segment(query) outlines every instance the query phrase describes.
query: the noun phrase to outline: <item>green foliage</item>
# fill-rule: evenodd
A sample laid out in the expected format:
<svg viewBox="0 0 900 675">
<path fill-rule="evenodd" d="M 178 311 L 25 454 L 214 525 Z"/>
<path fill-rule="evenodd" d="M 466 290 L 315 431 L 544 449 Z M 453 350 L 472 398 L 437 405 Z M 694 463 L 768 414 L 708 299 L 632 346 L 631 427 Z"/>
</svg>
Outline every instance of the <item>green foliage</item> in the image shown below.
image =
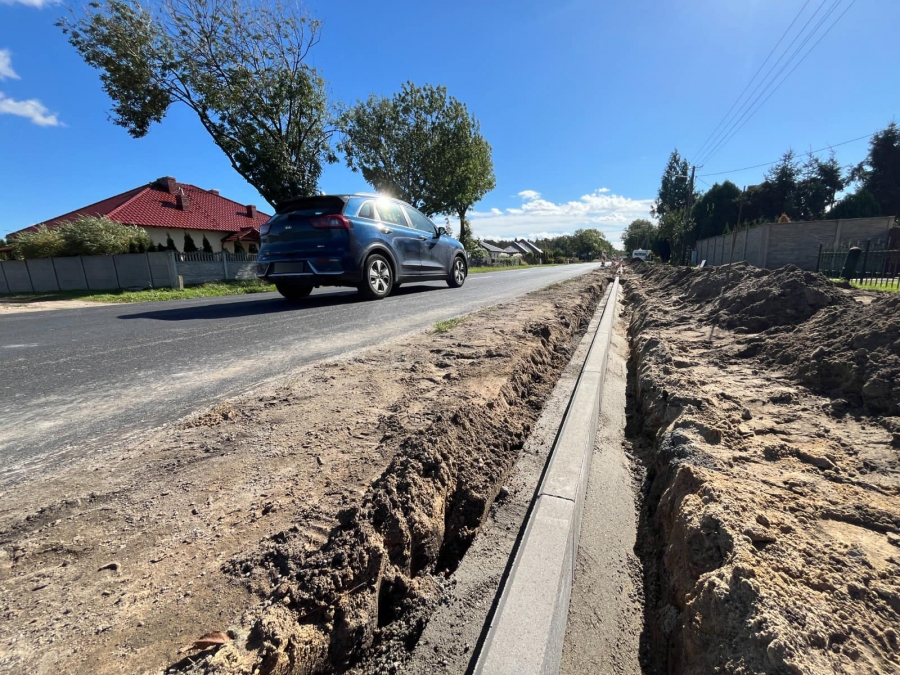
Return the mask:
<svg viewBox="0 0 900 675">
<path fill-rule="evenodd" d="M 851 172 L 850 179 L 860 184 L 860 188 L 870 194 L 880 207 L 880 212 L 887 215 L 900 216 L 900 127 L 893 121 L 888 127 L 874 135 L 870 141 L 867 157 Z"/>
<path fill-rule="evenodd" d="M 82 216 L 52 229 L 41 225 L 36 230 L 18 234 L 13 245 L 16 258 L 42 258 L 58 256 L 98 255 L 108 255 L 130 253 L 141 253 L 152 250 L 152 244 L 145 230 L 137 226 L 125 225 L 105 217 Z"/>
<path fill-rule="evenodd" d="M 674 212 L 683 212 L 687 205 L 690 192 L 689 177 L 690 167 L 688 161 L 680 156 L 676 148 L 670 156 L 662 178 L 657 198 L 652 209 L 652 215 L 661 219 Z"/>
<path fill-rule="evenodd" d="M 21 232 L 12 240 L 13 254 L 15 258 L 20 259 L 47 258 L 61 255 L 64 248 L 64 242 L 59 228 L 50 229 L 43 225 L 39 225 L 33 230 Z"/>
<path fill-rule="evenodd" d="M 865 189 L 861 189 L 854 194 L 848 195 L 838 202 L 830 212 L 825 216 L 829 219 L 860 218 L 873 217 L 882 215 L 881 207 L 872 193 Z"/>
<path fill-rule="evenodd" d="M 339 147 L 345 154 L 348 167 L 362 174 L 365 180 L 377 190 L 408 202 L 427 215 L 453 213 L 460 217 L 460 241 L 468 248 L 472 242 L 472 234 L 465 212 L 495 186 L 490 146 L 481 135 L 479 123 L 468 111 L 465 105 L 449 95 L 445 87 L 426 85 L 420 88 L 409 81 L 390 99 L 374 95 L 344 112 L 340 120 L 344 137 Z"/>
<path fill-rule="evenodd" d="M 234 245 L 234 254 L 244 254 L 245 252 L 242 242 L 239 240 L 235 240 Z"/>
<path fill-rule="evenodd" d="M 736 227 L 739 210 L 739 201 L 741 197 L 741 190 L 733 183 L 726 180 L 723 184 L 716 183 L 704 194 L 698 199 L 693 208 L 693 233 L 689 240 L 694 241 L 723 234 L 728 228 Z"/>
<path fill-rule="evenodd" d="M 166 246 L 160 243 L 156 245 L 156 251 L 159 252 L 164 252 L 168 250 L 169 250 Z"/>
<path fill-rule="evenodd" d="M 193 239 L 189 233 L 186 230 L 184 234 L 183 253 L 193 253 L 199 251 Z"/>
<path fill-rule="evenodd" d="M 658 235 L 657 227 L 647 219 L 638 219 L 633 221 L 624 231 L 622 237 L 624 248 L 627 253 L 636 249 L 652 250 Z"/>
<path fill-rule="evenodd" d="M 169 233 L 167 231 L 167 240 L 165 250 L 169 250 L 177 253 L 177 248 L 174 241 Z"/>
<path fill-rule="evenodd" d="M 258 248 L 256 244 L 254 243 L 250 243 L 248 247 L 248 250 L 249 254 L 258 254 Z"/>
<path fill-rule="evenodd" d="M 298 4 L 273 0 L 246 3 L 239 0 L 219 0 L 212 4 L 205 0 L 151 0 L 144 6 L 136 0 L 99 0 L 57 23 L 86 63 L 100 70 L 103 88 L 113 101 L 112 120 L 136 138 L 145 137 L 153 123 L 161 123 L 172 103 L 181 103 L 192 109 L 209 135 L 229 159 L 233 167 L 272 204 L 289 197 L 316 194 L 323 163 L 336 161 L 330 142 L 333 122 L 322 77 L 304 61 L 310 49 L 319 41 L 320 24 L 303 13 Z"/>
<path fill-rule="evenodd" d="M 204 234 L 202 242 L 202 251 L 205 253 L 213 253 L 212 245 Z"/>
</svg>

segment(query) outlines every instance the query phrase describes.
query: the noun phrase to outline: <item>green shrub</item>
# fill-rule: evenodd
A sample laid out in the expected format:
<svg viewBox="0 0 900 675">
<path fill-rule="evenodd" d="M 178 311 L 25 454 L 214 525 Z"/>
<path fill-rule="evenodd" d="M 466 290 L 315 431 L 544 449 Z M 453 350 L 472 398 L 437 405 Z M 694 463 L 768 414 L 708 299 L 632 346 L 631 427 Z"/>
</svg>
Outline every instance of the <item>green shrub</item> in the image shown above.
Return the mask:
<svg viewBox="0 0 900 675">
<path fill-rule="evenodd" d="M 33 230 L 19 233 L 12 242 L 14 257 L 19 259 L 36 258 L 46 258 L 61 255 L 64 248 L 64 242 L 59 228 L 50 229 L 43 225 L 39 225 Z"/>
<path fill-rule="evenodd" d="M 190 253 L 197 252 L 198 249 L 190 234 L 186 231 L 184 234 L 183 253 Z"/>
<path fill-rule="evenodd" d="M 106 217 L 81 216 L 73 221 L 65 223 L 57 228 L 64 243 L 61 255 L 66 256 L 89 255 L 108 255 L 128 253 L 142 253 L 151 249 L 152 244 L 145 230 L 139 226 L 121 224 Z"/>
<path fill-rule="evenodd" d="M 214 253 L 211 244 L 204 234 L 202 242 L 202 249 L 204 253 Z"/>
<path fill-rule="evenodd" d="M 170 250 L 177 253 L 177 248 L 174 241 L 169 233 L 167 231 L 167 237 L 166 250 Z"/>
<path fill-rule="evenodd" d="M 105 217 L 82 216 L 52 229 L 42 225 L 29 232 L 24 232 L 17 236 L 13 243 L 14 253 L 17 258 L 44 258 L 58 256 L 99 255 L 107 255 L 129 253 L 141 253 L 152 250 L 152 242 L 144 229 L 136 226 L 122 224 Z"/>
<path fill-rule="evenodd" d="M 251 254 L 258 254 L 258 248 L 256 244 L 254 243 L 250 243 L 248 248 L 248 252 Z"/>
<path fill-rule="evenodd" d="M 245 253 L 242 243 L 240 240 L 235 240 L 234 245 L 234 253 L 237 254 L 241 254 Z"/>
</svg>

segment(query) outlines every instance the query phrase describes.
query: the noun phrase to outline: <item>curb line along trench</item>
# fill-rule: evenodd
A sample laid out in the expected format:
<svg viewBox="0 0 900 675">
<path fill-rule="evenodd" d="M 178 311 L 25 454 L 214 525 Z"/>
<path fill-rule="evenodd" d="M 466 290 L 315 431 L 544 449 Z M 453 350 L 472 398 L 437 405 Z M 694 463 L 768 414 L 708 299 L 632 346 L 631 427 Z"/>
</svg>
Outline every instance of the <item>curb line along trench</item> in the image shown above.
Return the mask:
<svg viewBox="0 0 900 675">
<path fill-rule="evenodd" d="M 582 512 L 599 418 L 600 404 L 616 310 L 619 282 L 616 276 L 605 301 L 600 321 L 539 486 L 527 518 L 527 523 L 510 571 L 502 590 L 474 669 L 476 675 L 523 675 L 558 672 L 562 655 L 580 533 Z"/>
</svg>

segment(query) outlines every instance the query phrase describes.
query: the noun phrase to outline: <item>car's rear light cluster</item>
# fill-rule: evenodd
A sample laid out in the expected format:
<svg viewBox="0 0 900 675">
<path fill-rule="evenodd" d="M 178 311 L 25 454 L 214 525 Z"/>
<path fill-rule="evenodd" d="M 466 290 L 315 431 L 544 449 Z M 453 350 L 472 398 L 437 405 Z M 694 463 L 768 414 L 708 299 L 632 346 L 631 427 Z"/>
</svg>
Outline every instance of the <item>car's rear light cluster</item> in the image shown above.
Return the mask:
<svg viewBox="0 0 900 675">
<path fill-rule="evenodd" d="M 351 230 L 351 223 L 347 218 L 341 215 L 328 215 L 311 218 L 310 225 L 315 229 L 340 229 Z"/>
<path fill-rule="evenodd" d="M 266 223 L 260 226 L 260 236 L 264 236 L 268 234 L 271 228 L 271 224 L 270 223 Z"/>
</svg>

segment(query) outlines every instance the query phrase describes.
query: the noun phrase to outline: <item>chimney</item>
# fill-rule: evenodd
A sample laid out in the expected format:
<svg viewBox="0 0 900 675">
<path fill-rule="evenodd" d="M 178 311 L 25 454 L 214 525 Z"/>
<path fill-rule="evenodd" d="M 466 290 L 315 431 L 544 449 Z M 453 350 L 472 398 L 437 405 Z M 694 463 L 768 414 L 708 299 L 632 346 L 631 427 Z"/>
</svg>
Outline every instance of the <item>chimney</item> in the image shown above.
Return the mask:
<svg viewBox="0 0 900 675">
<path fill-rule="evenodd" d="M 214 195 L 219 196 L 220 193 L 218 189 L 209 189 L 211 190 L 207 191 Z"/>
<path fill-rule="evenodd" d="M 176 195 L 176 201 L 177 207 L 181 210 L 186 212 L 189 211 L 190 204 L 190 200 L 189 196 L 183 193 L 181 193 Z"/>
<path fill-rule="evenodd" d="M 256 217 L 257 213 L 256 206 L 254 205 L 247 205 L 246 208 L 246 216 L 252 219 Z"/>
<path fill-rule="evenodd" d="M 178 190 L 178 185 L 175 177 L 168 176 L 159 178 L 156 182 L 156 185 L 162 189 L 170 194 L 177 194 Z"/>
</svg>

